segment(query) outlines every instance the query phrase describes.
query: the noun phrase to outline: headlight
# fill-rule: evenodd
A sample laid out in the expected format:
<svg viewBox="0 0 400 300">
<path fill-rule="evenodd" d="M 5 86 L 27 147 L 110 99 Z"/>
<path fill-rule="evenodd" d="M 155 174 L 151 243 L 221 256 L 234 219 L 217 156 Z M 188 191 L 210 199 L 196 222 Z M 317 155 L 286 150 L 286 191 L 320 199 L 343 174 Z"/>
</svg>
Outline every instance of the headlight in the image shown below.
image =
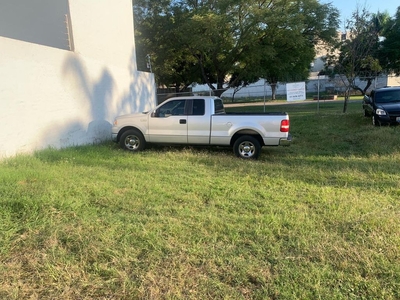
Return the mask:
<svg viewBox="0 0 400 300">
<path fill-rule="evenodd" d="M 386 115 L 386 111 L 382 109 L 376 109 L 375 113 L 377 114 L 375 115 Z"/>
</svg>

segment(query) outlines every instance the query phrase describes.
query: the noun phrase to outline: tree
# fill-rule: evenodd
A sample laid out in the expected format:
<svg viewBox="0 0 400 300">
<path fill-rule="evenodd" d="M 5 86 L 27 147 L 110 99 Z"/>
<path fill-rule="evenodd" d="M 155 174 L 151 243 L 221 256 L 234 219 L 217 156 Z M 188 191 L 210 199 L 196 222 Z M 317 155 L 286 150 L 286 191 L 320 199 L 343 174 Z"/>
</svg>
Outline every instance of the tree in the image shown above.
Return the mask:
<svg viewBox="0 0 400 300">
<path fill-rule="evenodd" d="M 134 11 L 136 51 L 138 70 L 147 71 L 147 57 L 150 57 L 156 80 L 159 85 L 164 85 L 175 88 L 176 92 L 182 91 L 193 82 L 197 82 L 201 80 L 198 70 L 197 62 L 187 48 L 179 46 L 176 40 L 176 24 L 181 22 L 180 18 L 185 19 L 185 13 L 171 7 L 170 0 L 160 1 L 136 0 L 133 5 Z"/>
<path fill-rule="evenodd" d="M 232 98 L 232 102 L 234 102 L 234 100 L 235 94 L 243 88 L 259 80 L 259 76 L 257 76 L 251 77 L 251 74 L 247 74 L 245 71 L 247 70 L 243 70 L 239 75 L 239 73 L 235 73 L 230 76 L 229 83 L 228 82 L 229 87 L 233 88 Z"/>
<path fill-rule="evenodd" d="M 400 75 L 400 7 L 398 7 L 395 16 L 387 21 L 384 26 L 383 33 L 384 39 L 379 50 L 379 54 L 381 65 L 389 72 L 393 72 L 397 75 Z"/>
<path fill-rule="evenodd" d="M 266 53 L 262 56 L 263 76 L 271 86 L 272 94 L 272 99 L 275 99 L 275 90 L 278 82 L 284 82 L 305 80 L 309 77 L 310 65 L 315 56 L 315 45 L 321 43 L 332 44 L 336 35 L 336 29 L 338 25 L 338 11 L 328 4 L 322 5 L 313 1 L 291 2 L 286 8 L 280 19 L 280 23 L 268 27 L 265 33 L 268 38 L 263 41 L 262 46 L 270 53 Z M 297 20 L 301 16 L 302 21 Z"/>
<path fill-rule="evenodd" d="M 343 112 L 347 112 L 347 106 L 351 90 L 359 90 L 364 96 L 374 80 L 383 70 L 380 64 L 378 56 L 378 51 L 380 43 L 379 38 L 384 27 L 381 21 L 384 19 L 384 14 L 379 14 L 372 15 L 364 8 L 357 8 L 353 13 L 351 19 L 347 20 L 346 33 L 343 34 L 341 39 L 331 51 L 330 55 L 327 56 L 327 68 L 333 68 L 331 75 L 339 79 L 342 83 L 345 89 L 344 94 L 345 98 Z M 358 79 L 365 83 L 364 87 L 360 86 L 357 80 Z"/>
<path fill-rule="evenodd" d="M 150 1 L 141 0 L 136 5 L 145 5 L 147 9 L 135 8 L 135 27 L 137 39 L 138 51 L 152 52 L 158 82 L 168 85 L 174 83 L 183 86 L 191 80 L 207 84 L 218 96 L 229 87 L 239 87 L 256 81 L 261 77 L 265 77 L 272 86 L 280 81 L 306 78 L 315 53 L 314 46 L 318 40 L 329 41 L 336 33 L 338 12 L 329 4 L 321 4 L 316 0 L 299 0 L 295 1 L 279 0 L 260 1 L 256 0 L 209 0 L 163 1 L 158 5 Z"/>
</svg>

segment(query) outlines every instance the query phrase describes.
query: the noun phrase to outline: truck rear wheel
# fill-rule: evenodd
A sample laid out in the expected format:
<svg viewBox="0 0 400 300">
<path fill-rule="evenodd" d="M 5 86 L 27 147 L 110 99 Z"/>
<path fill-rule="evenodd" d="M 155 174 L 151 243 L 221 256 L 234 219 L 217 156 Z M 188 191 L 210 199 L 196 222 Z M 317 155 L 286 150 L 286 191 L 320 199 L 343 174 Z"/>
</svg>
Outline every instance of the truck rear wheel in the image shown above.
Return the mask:
<svg viewBox="0 0 400 300">
<path fill-rule="evenodd" d="M 249 135 L 245 135 L 238 138 L 235 142 L 233 146 L 233 150 L 235 155 L 238 157 L 245 159 L 257 159 L 260 153 L 261 149 L 260 143 L 259 143 L 257 139 Z"/>
<path fill-rule="evenodd" d="M 144 149 L 145 148 L 145 144 L 146 142 L 141 132 L 135 129 L 132 129 L 125 131 L 122 135 L 120 139 L 120 144 L 121 148 L 134 152 L 140 151 Z"/>
</svg>

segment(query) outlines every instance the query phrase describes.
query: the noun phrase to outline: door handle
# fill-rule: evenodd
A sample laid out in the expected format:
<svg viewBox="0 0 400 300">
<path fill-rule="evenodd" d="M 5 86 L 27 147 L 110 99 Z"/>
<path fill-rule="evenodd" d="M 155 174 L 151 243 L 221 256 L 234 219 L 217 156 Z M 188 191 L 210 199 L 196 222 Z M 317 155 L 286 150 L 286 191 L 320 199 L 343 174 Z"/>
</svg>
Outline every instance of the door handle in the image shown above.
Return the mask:
<svg viewBox="0 0 400 300">
<path fill-rule="evenodd" d="M 179 123 L 182 124 L 186 124 L 186 119 L 180 119 Z"/>
</svg>

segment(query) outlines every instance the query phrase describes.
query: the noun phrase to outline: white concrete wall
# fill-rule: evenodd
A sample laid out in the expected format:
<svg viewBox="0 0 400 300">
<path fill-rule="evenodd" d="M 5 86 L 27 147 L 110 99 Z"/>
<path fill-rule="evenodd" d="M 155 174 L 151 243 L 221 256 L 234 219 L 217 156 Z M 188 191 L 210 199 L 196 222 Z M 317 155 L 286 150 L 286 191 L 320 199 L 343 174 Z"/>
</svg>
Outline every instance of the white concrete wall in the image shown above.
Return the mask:
<svg viewBox="0 0 400 300">
<path fill-rule="evenodd" d="M 71 24 L 73 27 L 73 37 L 75 48 L 75 52 L 104 62 L 108 64 L 113 64 L 124 68 L 127 67 L 136 70 L 136 54 L 134 50 L 133 12 L 132 1 L 126 0 L 73 0 L 69 0 L 69 4 L 71 17 Z"/>
<path fill-rule="evenodd" d="M 156 105 L 154 77 L 149 73 L 137 72 L 133 34 L 133 21 L 130 0 L 101 0 L 111 5 L 120 6 L 120 10 L 115 10 L 106 18 L 98 21 L 112 23 L 111 28 L 105 37 L 112 34 L 115 22 L 120 22 L 121 26 L 129 26 L 126 30 L 118 30 L 113 40 L 109 46 L 103 43 L 102 31 L 85 31 L 91 38 L 78 38 L 77 49 L 84 49 L 77 53 L 8 38 L 0 37 L 0 121 L 0 159 L 22 153 L 30 153 L 35 150 L 51 147 L 57 148 L 94 143 L 110 139 L 112 122 L 117 115 L 147 110 Z M 85 10 L 88 15 L 92 10 L 101 9 L 96 15 L 103 15 L 108 6 L 97 7 L 94 0 L 85 0 L 85 4 L 79 7 L 80 0 L 69 0 L 76 3 L 71 8 L 71 18 L 80 26 L 84 26 L 83 17 L 92 22 L 83 11 L 73 17 L 74 10 Z M 91 46 L 99 48 L 91 53 Z M 86 6 L 89 1 L 94 6 Z M 126 13 L 127 8 L 130 13 Z"/>
</svg>

